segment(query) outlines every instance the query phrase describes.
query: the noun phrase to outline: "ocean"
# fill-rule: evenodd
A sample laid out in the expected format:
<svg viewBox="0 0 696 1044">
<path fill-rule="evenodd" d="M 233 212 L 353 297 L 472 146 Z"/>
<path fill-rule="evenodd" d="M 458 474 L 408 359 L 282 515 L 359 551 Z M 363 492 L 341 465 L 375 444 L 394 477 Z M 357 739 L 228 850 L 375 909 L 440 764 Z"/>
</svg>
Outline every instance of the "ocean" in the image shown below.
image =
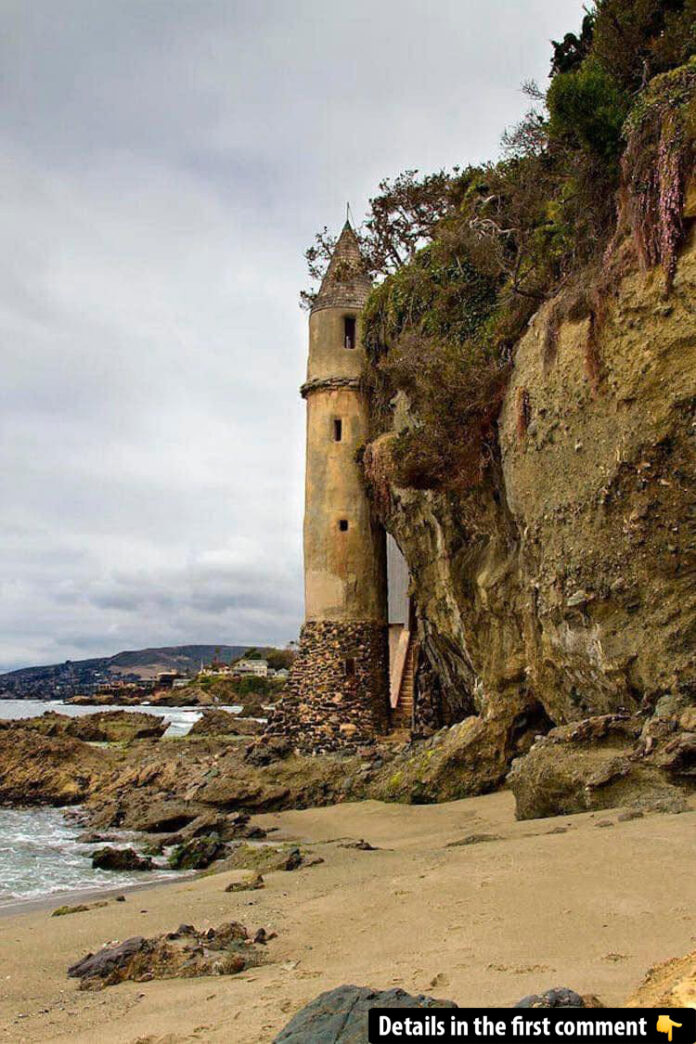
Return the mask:
<svg viewBox="0 0 696 1044">
<path fill-rule="evenodd" d="M 56 895 L 56 906 L 68 901 L 70 893 L 85 890 L 112 889 L 172 876 L 173 871 L 161 870 L 129 873 L 94 870 L 91 866 L 91 853 L 101 845 L 80 843 L 77 839 L 83 828 L 59 809 L 26 809 L 0 808 L 0 908 L 14 906 L 23 901 Z"/>
<path fill-rule="evenodd" d="M 100 845 L 82 843 L 77 840 L 84 828 L 63 810 L 52 808 L 0 808 L 0 907 L 13 906 L 23 901 L 56 895 L 56 906 L 69 900 L 69 893 L 84 890 L 112 889 L 168 877 L 174 872 L 164 870 L 134 873 L 92 870 L 90 854 Z M 73 717 L 105 710 L 128 710 L 148 712 L 163 717 L 169 724 L 166 736 L 181 736 L 187 733 L 202 713 L 196 707 L 99 707 L 67 705 L 59 701 L 17 700 L 0 700 L 0 719 L 18 719 L 40 715 L 50 709 Z M 133 844 L 132 838 L 124 836 L 123 843 Z M 242 708 L 226 707 L 233 712 Z"/>
</svg>

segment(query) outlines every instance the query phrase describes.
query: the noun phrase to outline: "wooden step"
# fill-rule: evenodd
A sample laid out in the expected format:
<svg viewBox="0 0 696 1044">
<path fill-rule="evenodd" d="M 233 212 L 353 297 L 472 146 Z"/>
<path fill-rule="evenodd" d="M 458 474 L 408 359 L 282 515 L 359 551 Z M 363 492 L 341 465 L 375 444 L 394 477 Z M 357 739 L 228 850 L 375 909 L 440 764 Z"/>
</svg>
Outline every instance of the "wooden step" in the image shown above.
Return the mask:
<svg viewBox="0 0 696 1044">
<path fill-rule="evenodd" d="M 414 698 L 415 652 L 414 640 L 410 640 L 402 676 L 397 705 L 392 712 L 392 729 L 400 731 L 406 730 L 410 732 L 413 722 Z"/>
</svg>

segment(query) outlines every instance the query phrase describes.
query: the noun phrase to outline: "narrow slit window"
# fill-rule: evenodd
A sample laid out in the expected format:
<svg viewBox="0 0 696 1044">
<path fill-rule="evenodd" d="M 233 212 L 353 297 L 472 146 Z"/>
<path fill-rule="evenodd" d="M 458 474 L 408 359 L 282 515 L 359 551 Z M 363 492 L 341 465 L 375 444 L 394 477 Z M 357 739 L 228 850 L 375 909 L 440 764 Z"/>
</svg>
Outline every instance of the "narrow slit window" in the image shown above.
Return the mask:
<svg viewBox="0 0 696 1044">
<path fill-rule="evenodd" d="M 352 316 L 344 316 L 344 347 L 347 349 L 354 349 L 356 345 L 356 319 Z"/>
<path fill-rule="evenodd" d="M 342 419 L 334 419 L 333 424 L 333 436 L 335 442 L 342 442 Z"/>
<path fill-rule="evenodd" d="M 350 678 L 355 677 L 356 669 L 355 658 L 349 657 L 344 661 L 345 677 Z"/>
<path fill-rule="evenodd" d="M 349 525 L 347 519 L 339 519 L 339 529 L 342 533 L 348 531 Z"/>
</svg>

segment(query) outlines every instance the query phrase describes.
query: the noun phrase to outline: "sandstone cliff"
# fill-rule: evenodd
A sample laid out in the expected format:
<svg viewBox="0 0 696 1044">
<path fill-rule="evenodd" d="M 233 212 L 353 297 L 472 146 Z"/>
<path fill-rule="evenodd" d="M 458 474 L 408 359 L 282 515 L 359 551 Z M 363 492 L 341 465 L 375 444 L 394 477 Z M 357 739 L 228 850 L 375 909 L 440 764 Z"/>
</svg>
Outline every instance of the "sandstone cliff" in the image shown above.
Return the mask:
<svg viewBox="0 0 696 1044">
<path fill-rule="evenodd" d="M 481 734 L 482 753 L 490 739 L 507 760 L 529 749 L 535 733 L 596 716 L 640 714 L 634 736 L 623 736 L 623 754 L 633 756 L 644 724 L 655 714 L 666 726 L 641 753 L 683 729 L 679 718 L 696 700 L 696 576 L 693 481 L 696 422 L 696 234 L 691 229 L 668 297 L 662 270 L 629 270 L 615 287 L 596 338 L 590 337 L 589 318 L 557 322 L 558 306 L 553 300 L 535 315 L 516 350 L 498 426 L 499 456 L 480 485 L 465 490 L 399 488 L 392 480 L 378 500 L 384 518 L 409 563 L 424 655 L 422 694 L 438 702 L 445 723 L 473 714 L 495 721 L 495 728 Z M 394 431 L 378 437 L 368 450 L 368 477 L 394 475 L 389 456 L 396 433 L 414 422 L 401 396 L 394 411 Z M 688 730 L 690 755 L 678 783 L 696 785 L 696 735 Z M 553 801 L 540 813 L 532 800 L 523 814 L 546 814 L 593 805 Z M 577 761 L 577 747 L 556 745 L 552 759 L 558 767 L 563 749 Z M 508 732 L 500 729 L 501 709 L 508 709 Z M 488 770 L 477 784 L 484 790 L 492 785 Z M 582 772 L 569 790 L 583 791 Z M 686 216 L 696 213 L 692 197 Z"/>
</svg>

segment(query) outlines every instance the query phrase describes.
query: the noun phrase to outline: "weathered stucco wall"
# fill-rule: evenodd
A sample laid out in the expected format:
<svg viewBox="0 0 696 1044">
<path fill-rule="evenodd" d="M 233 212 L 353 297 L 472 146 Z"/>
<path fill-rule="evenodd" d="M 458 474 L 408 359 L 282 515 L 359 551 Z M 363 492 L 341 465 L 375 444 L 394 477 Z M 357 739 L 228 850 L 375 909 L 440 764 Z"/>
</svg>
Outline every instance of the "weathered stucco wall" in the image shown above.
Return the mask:
<svg viewBox="0 0 696 1044">
<path fill-rule="evenodd" d="M 307 456 L 305 517 L 304 522 L 305 606 L 306 620 L 386 620 L 386 555 L 384 529 L 375 523 L 371 506 L 367 498 L 356 454 L 367 438 L 367 406 L 360 392 L 350 387 L 332 390 L 317 390 L 310 393 L 307 402 Z M 340 443 L 334 439 L 334 420 L 341 420 L 342 436 Z M 341 520 L 349 526 L 345 531 L 340 528 Z"/>
<path fill-rule="evenodd" d="M 359 337 L 358 308 L 326 307 L 312 312 L 309 323 L 309 350 L 307 372 L 307 382 L 337 377 L 352 378 L 359 378 L 365 368 L 366 356 Z M 344 343 L 344 319 L 347 315 L 356 319 L 356 346 L 352 349 L 346 349 Z"/>
<path fill-rule="evenodd" d="M 384 529 L 376 521 L 366 493 L 356 454 L 368 439 L 368 406 L 357 380 L 365 363 L 365 353 L 359 342 L 351 349 L 344 347 L 344 315 L 356 313 L 340 308 L 325 308 L 311 314 L 310 323 L 310 347 L 308 367 L 308 385 L 304 386 L 307 403 L 307 440 L 304 535 L 305 589 L 305 620 L 386 621 L 386 550 Z M 340 442 L 335 438 L 335 424 L 339 420 L 341 427 Z M 326 384 L 312 385 L 312 381 L 326 381 Z"/>
</svg>

